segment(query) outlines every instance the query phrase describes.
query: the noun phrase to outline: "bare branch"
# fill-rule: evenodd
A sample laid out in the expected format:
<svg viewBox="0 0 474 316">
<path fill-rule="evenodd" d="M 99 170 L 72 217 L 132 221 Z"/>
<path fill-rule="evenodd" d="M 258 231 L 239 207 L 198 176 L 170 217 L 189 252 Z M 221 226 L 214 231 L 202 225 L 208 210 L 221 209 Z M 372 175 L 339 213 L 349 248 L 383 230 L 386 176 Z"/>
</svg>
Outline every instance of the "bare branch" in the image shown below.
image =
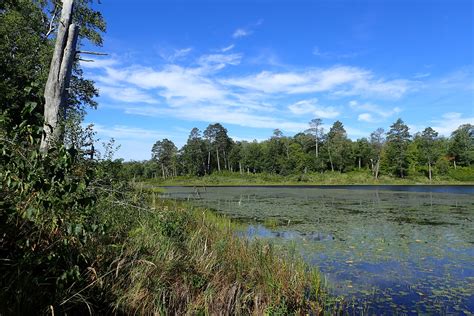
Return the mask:
<svg viewBox="0 0 474 316">
<path fill-rule="evenodd" d="M 49 26 L 48 30 L 46 34 L 46 38 L 48 38 L 51 33 L 56 29 L 53 24 L 55 19 L 58 12 L 58 7 L 56 4 L 51 18 L 51 19 L 49 23 Z"/>
<path fill-rule="evenodd" d="M 106 56 L 109 54 L 105 53 L 98 52 L 86 51 L 77 51 L 76 54 L 86 54 L 93 55 Z"/>
</svg>

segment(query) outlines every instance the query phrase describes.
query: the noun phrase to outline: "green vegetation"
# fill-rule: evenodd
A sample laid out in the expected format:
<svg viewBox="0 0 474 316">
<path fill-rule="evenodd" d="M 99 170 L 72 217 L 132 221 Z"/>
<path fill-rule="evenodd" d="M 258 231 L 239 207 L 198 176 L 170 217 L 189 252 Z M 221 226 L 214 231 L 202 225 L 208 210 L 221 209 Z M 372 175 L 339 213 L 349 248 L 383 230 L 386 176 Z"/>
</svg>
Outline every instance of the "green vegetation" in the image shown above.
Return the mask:
<svg viewBox="0 0 474 316">
<path fill-rule="evenodd" d="M 44 152 L 40 151 L 44 120 L 43 113 L 45 103 L 43 94 L 60 14 L 60 1 L 12 0 L 0 4 L 0 174 L 0 315 L 53 314 L 215 314 L 219 313 L 246 314 L 273 314 L 303 313 L 322 314 L 326 308 L 338 308 L 338 301 L 330 302 L 323 291 L 319 274 L 295 256 L 276 253 L 271 244 L 241 238 L 234 232 L 235 225 L 226 218 L 217 216 L 208 211 L 157 199 L 155 189 L 144 192 L 130 186 L 127 171 L 121 161 L 111 159 L 116 148 L 112 139 L 101 153 L 93 146 L 97 141 L 91 128 L 81 128 L 81 122 L 87 105 L 94 107 L 97 93 L 92 81 L 83 78 L 79 65 L 75 64 L 66 99 L 60 111 L 60 137 Z M 73 20 L 81 27 L 80 39 L 100 45 L 105 24 L 99 12 L 92 10 L 92 1 L 76 0 Z M 162 150 L 173 150 L 168 142 L 155 147 L 158 156 L 163 160 Z M 172 169 L 163 169 L 166 175 L 173 174 Z M 167 164 L 174 163 L 171 156 Z"/>
<path fill-rule="evenodd" d="M 166 186 L 212 186 L 227 185 L 234 186 L 257 185 L 382 185 L 386 184 L 395 185 L 427 184 L 442 185 L 452 184 L 453 185 L 465 185 L 474 183 L 474 168 L 465 168 L 459 167 L 455 170 L 451 168 L 448 175 L 433 177 L 431 181 L 423 175 L 404 177 L 406 178 L 399 178 L 391 176 L 383 175 L 376 179 L 372 178 L 370 171 L 354 171 L 343 173 L 336 172 L 316 173 L 310 173 L 284 176 L 276 174 L 260 173 L 239 174 L 238 172 L 218 172 L 208 175 L 200 177 L 194 176 L 179 176 L 165 179 L 159 178 L 146 179 L 143 182 L 149 185 Z"/>
<path fill-rule="evenodd" d="M 180 205 L 158 200 L 156 210 L 143 217 L 137 226 L 129 232 L 129 237 L 119 259 L 124 268 L 120 268 L 120 275 L 113 284 L 114 291 L 118 298 L 116 303 L 120 310 L 130 313 L 148 314 L 152 313 L 179 314 L 257 314 L 272 313 L 278 311 L 284 314 L 310 312 L 320 314 L 324 305 L 321 278 L 315 270 L 311 269 L 299 258 L 282 257 L 276 254 L 271 244 L 256 241 L 250 242 L 235 235 L 235 225 L 230 220 L 203 209 L 190 210 Z M 332 304 L 326 303 L 326 308 Z"/>
<path fill-rule="evenodd" d="M 369 139 L 363 138 L 353 141 L 349 139 L 342 123 L 336 120 L 326 135 L 323 131 L 321 119 L 312 119 L 308 130 L 290 137 L 284 136 L 278 128 L 270 139 L 261 142 L 233 141 L 227 134 L 227 130 L 219 123 L 209 125 L 201 137 L 199 129 L 193 127 L 187 142 L 180 150 L 168 139 L 156 142 L 152 150 L 152 159 L 148 161 L 124 163 L 124 172 L 128 177 L 160 184 L 233 184 L 237 185 L 258 184 L 405 184 L 430 183 L 444 184 L 457 183 L 474 183 L 474 126 L 467 124 L 462 125 L 452 133 L 450 138 L 441 137 L 430 127 L 411 137 L 407 125 L 399 118 L 386 134 L 381 127 L 372 133 Z"/>
</svg>

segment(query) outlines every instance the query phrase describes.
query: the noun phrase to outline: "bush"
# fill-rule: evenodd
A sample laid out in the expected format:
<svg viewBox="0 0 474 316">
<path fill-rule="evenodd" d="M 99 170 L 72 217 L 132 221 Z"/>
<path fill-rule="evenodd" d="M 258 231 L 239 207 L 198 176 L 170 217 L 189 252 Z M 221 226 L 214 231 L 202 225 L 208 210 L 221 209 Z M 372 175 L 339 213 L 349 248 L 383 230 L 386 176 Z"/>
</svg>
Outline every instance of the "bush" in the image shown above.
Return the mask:
<svg viewBox="0 0 474 316">
<path fill-rule="evenodd" d="M 474 182 L 474 167 L 459 167 L 455 169 L 450 169 L 448 175 L 452 178 L 459 181 L 472 182 Z"/>
</svg>

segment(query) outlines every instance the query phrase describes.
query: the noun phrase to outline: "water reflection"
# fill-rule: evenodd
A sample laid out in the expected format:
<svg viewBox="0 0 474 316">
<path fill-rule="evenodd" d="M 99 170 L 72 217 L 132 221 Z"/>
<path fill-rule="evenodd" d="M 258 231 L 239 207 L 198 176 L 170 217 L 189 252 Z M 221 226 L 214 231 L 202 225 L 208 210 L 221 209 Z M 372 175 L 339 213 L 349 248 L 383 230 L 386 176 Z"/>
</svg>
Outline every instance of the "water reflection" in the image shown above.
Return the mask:
<svg viewBox="0 0 474 316">
<path fill-rule="evenodd" d="M 428 313 L 448 313 L 459 314 L 474 310 L 474 193 L 474 187 L 437 187 L 440 192 L 455 192 L 459 194 L 437 193 L 422 187 L 384 187 L 374 188 L 365 187 L 356 189 L 327 188 L 274 188 L 251 187 L 198 189 L 198 193 L 192 188 L 168 188 L 168 194 L 174 198 L 188 199 L 194 203 L 216 209 L 220 212 L 250 224 L 240 234 L 249 238 L 265 238 L 284 248 L 296 247 L 309 262 L 319 267 L 333 285 L 332 292 L 349 296 L 361 301 L 368 299 L 371 303 L 364 305 L 365 310 L 376 312 L 394 310 L 407 314 Z"/>
</svg>

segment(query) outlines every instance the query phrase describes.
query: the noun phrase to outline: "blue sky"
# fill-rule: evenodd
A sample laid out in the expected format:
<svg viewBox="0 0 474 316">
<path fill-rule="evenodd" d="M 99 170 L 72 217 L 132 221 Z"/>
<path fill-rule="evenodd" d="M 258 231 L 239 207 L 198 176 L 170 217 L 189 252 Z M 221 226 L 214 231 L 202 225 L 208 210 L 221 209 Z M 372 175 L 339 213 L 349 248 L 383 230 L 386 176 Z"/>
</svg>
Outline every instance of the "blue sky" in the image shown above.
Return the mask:
<svg viewBox="0 0 474 316">
<path fill-rule="evenodd" d="M 474 10 L 472 1 L 415 1 L 341 1 L 225 1 L 145 1 L 105 0 L 97 7 L 103 14 L 109 26 L 102 49 L 110 55 L 96 58 L 94 63 L 83 63 L 85 76 L 95 81 L 100 93 L 98 110 L 89 110 L 85 123 L 94 123 L 99 137 L 104 141 L 112 137 L 122 146 L 116 157 L 131 160 L 149 159 L 152 145 L 158 139 L 169 138 L 180 147 L 185 143 L 192 127 L 204 130 L 209 123 L 221 122 L 228 130 L 230 136 L 236 140 L 267 139 L 275 128 L 280 128 L 287 136 L 306 130 L 308 121 L 317 117 L 323 119 L 326 132 L 335 120 L 342 121 L 351 139 L 367 136 L 378 127 L 388 128 L 398 117 L 402 117 L 414 133 L 429 125 L 445 136 L 462 123 L 474 123 Z"/>
</svg>

